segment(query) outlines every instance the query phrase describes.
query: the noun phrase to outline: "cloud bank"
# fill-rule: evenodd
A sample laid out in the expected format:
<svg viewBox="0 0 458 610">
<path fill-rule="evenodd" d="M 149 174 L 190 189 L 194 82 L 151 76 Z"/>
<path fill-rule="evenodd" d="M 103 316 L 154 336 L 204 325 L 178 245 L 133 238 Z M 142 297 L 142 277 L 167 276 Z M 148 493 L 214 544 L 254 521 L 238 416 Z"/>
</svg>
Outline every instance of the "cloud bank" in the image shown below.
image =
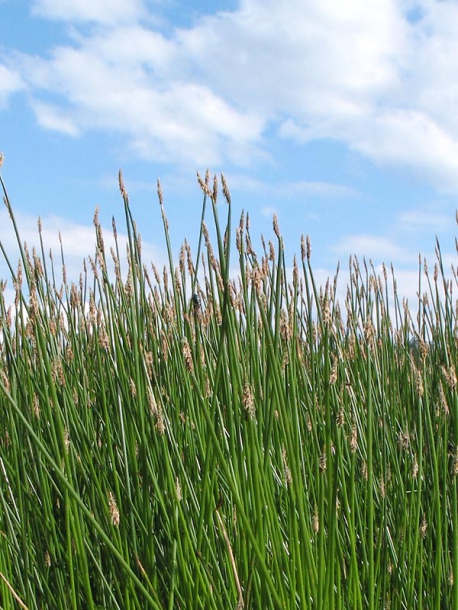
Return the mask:
<svg viewBox="0 0 458 610">
<path fill-rule="evenodd" d="M 269 137 L 274 136 L 304 142 L 322 139 L 337 140 L 377 164 L 407 167 L 438 188 L 455 193 L 458 189 L 458 89 L 457 38 L 458 4 L 454 2 L 390 0 L 306 2 L 299 0 L 281 3 L 270 0 L 242 0 L 236 10 L 201 16 L 187 27 L 170 29 L 161 15 L 161 3 L 136 0 L 86 0 L 76 3 L 66 0 L 35 0 L 31 5 L 31 16 L 64 22 L 68 30 L 68 41 L 38 56 L 8 50 L 0 64 L 0 104 L 5 105 L 13 94 L 27 87 L 29 101 L 41 126 L 75 137 L 91 129 L 121 134 L 132 151 L 140 157 L 200 165 L 229 163 L 242 168 L 269 158 Z"/>
</svg>

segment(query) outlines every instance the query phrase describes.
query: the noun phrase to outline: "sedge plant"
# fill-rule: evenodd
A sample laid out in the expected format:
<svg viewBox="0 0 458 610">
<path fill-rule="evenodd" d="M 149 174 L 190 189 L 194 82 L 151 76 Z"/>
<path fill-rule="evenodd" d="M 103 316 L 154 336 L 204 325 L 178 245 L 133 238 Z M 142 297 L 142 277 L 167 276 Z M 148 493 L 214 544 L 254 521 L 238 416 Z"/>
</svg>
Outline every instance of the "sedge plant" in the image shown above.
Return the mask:
<svg viewBox="0 0 458 610">
<path fill-rule="evenodd" d="M 288 268 L 278 221 L 274 218 L 272 237 L 257 254 L 253 249 L 248 215 L 243 214 L 233 230 L 229 186 L 208 174 L 198 178 L 204 200 L 196 260 L 186 240 L 175 263 L 160 183 L 157 190 L 169 262 L 162 271 L 142 257 L 141 240 L 120 173 L 128 251 L 121 253 L 115 220 L 112 227 L 115 246 L 108 253 L 98 215 L 94 217 L 94 255 L 86 260 L 78 281 L 67 281 L 63 248 L 58 263 L 46 253 L 39 222 L 39 249 L 23 244 L 3 181 L 4 199 L 20 251 L 17 263 L 0 247 L 10 274 L 0 284 L 0 594 L 1 608 L 55 609 L 290 608 L 307 609 L 458 608 L 458 487 L 457 306 L 452 297 L 457 277 L 446 278 L 439 245 L 433 274 L 420 260 L 417 312 L 399 296 L 393 271 L 378 275 L 370 263 L 350 258 L 350 280 L 344 300 L 337 299 L 338 276 L 318 287 L 313 274 L 310 239 L 302 239 L 300 258 Z M 7 281 L 14 287 L 14 304 L 5 298 Z M 63 282 L 56 282 L 55 264 L 64 267 Z"/>
</svg>

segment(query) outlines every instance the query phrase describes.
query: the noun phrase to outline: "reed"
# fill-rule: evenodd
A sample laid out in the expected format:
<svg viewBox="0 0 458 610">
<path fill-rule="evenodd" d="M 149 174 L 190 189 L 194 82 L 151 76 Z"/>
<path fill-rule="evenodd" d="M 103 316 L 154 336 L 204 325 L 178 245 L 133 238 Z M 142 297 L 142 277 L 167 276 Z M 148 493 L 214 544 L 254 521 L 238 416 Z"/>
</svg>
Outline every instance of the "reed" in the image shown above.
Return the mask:
<svg viewBox="0 0 458 610">
<path fill-rule="evenodd" d="M 56 285 L 53 260 L 47 258 L 39 230 L 40 252 L 31 251 L 22 243 L 3 181 L 4 196 L 21 255 L 17 266 L 1 247 L 15 290 L 14 308 L 6 306 L 2 281 L 0 295 L 0 601 L 4 609 L 305 608 L 458 608 L 458 464 L 457 305 L 451 295 L 457 276 L 445 277 L 439 244 L 432 276 L 425 263 L 419 265 L 418 310 L 412 312 L 398 294 L 395 279 L 385 268 L 379 277 L 368 262 L 350 259 L 350 282 L 343 302 L 335 296 L 338 277 L 319 288 L 313 276 L 310 240 L 303 238 L 300 258 L 289 275 L 279 226 L 275 218 L 272 239 L 259 254 L 253 251 L 248 217 L 242 216 L 232 238 L 231 197 L 223 176 L 220 202 L 218 178 L 198 177 L 203 193 L 202 224 L 195 261 L 186 241 L 175 266 L 160 184 L 157 191 L 170 263 L 162 272 L 142 258 L 141 241 L 120 174 L 128 242 L 127 257 L 120 252 L 115 222 L 112 229 L 116 246 L 107 253 L 100 223 L 95 215 L 95 256 L 85 265 L 78 282 Z M 206 222 L 214 228 L 215 244 L 211 243 Z M 237 260 L 237 277 L 230 271 Z"/>
</svg>

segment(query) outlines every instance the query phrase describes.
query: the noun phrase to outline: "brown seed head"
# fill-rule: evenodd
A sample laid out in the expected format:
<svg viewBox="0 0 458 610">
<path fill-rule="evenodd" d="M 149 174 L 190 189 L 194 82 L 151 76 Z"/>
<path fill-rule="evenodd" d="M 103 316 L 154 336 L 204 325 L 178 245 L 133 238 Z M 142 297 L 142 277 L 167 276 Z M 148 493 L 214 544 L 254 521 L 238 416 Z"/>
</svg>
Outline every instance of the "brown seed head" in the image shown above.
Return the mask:
<svg viewBox="0 0 458 610">
<path fill-rule="evenodd" d="M 229 190 L 227 184 L 224 174 L 221 174 L 221 178 L 223 194 L 229 206 L 231 203 L 231 198 Z"/>
<path fill-rule="evenodd" d="M 109 504 L 109 508 L 110 516 L 112 523 L 115 527 L 119 527 L 120 521 L 120 515 L 114 495 L 110 490 L 108 500 Z"/>
<path fill-rule="evenodd" d="M 163 205 L 163 196 L 161 184 L 159 177 L 157 180 L 157 193 L 160 207 L 164 206 Z"/>
<path fill-rule="evenodd" d="M 287 459 L 287 455 L 285 447 L 283 445 L 282 450 L 282 454 L 283 472 L 285 481 L 287 485 L 290 485 L 292 481 L 292 476 L 291 471 L 289 467 Z"/>
<path fill-rule="evenodd" d="M 427 530 L 428 524 L 424 515 L 423 518 L 420 528 L 420 534 L 422 538 L 425 538 Z"/>
<path fill-rule="evenodd" d="M 279 231 L 277 215 L 275 213 L 273 216 L 273 229 L 275 234 L 277 238 L 280 238 L 280 231 Z"/>
<path fill-rule="evenodd" d="M 214 204 L 218 203 L 217 202 L 218 190 L 218 179 L 216 173 L 214 176 L 213 182 L 213 186 L 212 199 Z"/>
<path fill-rule="evenodd" d="M 255 415 L 255 411 L 254 400 L 252 389 L 249 383 L 245 382 L 243 390 L 243 397 L 242 399 L 244 407 L 248 413 L 251 419 L 254 419 Z"/>
<path fill-rule="evenodd" d="M 186 338 L 185 337 L 183 341 L 183 345 L 182 349 L 185 360 L 185 364 L 188 371 L 191 372 L 193 371 L 193 364 L 192 355 L 189 344 Z"/>
<path fill-rule="evenodd" d="M 128 205 L 129 201 L 128 200 L 128 195 L 124 185 L 122 173 L 122 170 L 119 170 L 118 176 L 119 188 L 125 204 Z"/>
</svg>

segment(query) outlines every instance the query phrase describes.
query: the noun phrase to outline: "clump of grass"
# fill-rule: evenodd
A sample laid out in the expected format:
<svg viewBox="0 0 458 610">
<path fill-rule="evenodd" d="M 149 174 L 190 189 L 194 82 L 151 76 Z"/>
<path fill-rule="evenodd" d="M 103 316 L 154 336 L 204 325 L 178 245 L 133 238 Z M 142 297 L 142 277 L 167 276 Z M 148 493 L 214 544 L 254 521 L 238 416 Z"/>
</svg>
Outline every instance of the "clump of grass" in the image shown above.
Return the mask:
<svg viewBox="0 0 458 610">
<path fill-rule="evenodd" d="M 158 192 L 169 261 L 163 272 L 142 259 L 141 242 L 120 175 L 128 242 L 127 259 L 120 254 L 115 222 L 112 226 L 116 247 L 107 254 L 100 224 L 95 216 L 95 255 L 82 270 L 79 282 L 56 285 L 53 261 L 46 257 L 41 235 L 39 253 L 22 244 L 3 182 L 5 199 L 21 254 L 17 269 L 2 249 L 15 291 L 15 308 L 8 307 L 0 289 L 0 596 L 3 608 L 415 608 L 458 607 L 458 474 L 457 306 L 452 297 L 453 281 L 445 278 L 439 246 L 433 275 L 420 263 L 418 311 L 412 312 L 398 296 L 395 279 L 385 270 L 380 278 L 366 261 L 350 260 L 351 280 L 343 303 L 336 298 L 337 277 L 320 288 L 314 281 L 309 238 L 302 240 L 300 262 L 295 259 L 289 280 L 281 235 L 275 218 L 272 239 L 259 255 L 253 251 L 248 218 L 243 215 L 232 237 L 230 192 L 222 176 L 223 203 L 217 203 L 219 184 L 208 175 L 199 179 L 204 197 L 196 260 L 185 242 L 175 266 L 160 186 Z M 233 247 L 239 264 L 237 279 L 229 271 Z M 216 237 L 212 245 L 205 222 L 209 213 Z"/>
</svg>

